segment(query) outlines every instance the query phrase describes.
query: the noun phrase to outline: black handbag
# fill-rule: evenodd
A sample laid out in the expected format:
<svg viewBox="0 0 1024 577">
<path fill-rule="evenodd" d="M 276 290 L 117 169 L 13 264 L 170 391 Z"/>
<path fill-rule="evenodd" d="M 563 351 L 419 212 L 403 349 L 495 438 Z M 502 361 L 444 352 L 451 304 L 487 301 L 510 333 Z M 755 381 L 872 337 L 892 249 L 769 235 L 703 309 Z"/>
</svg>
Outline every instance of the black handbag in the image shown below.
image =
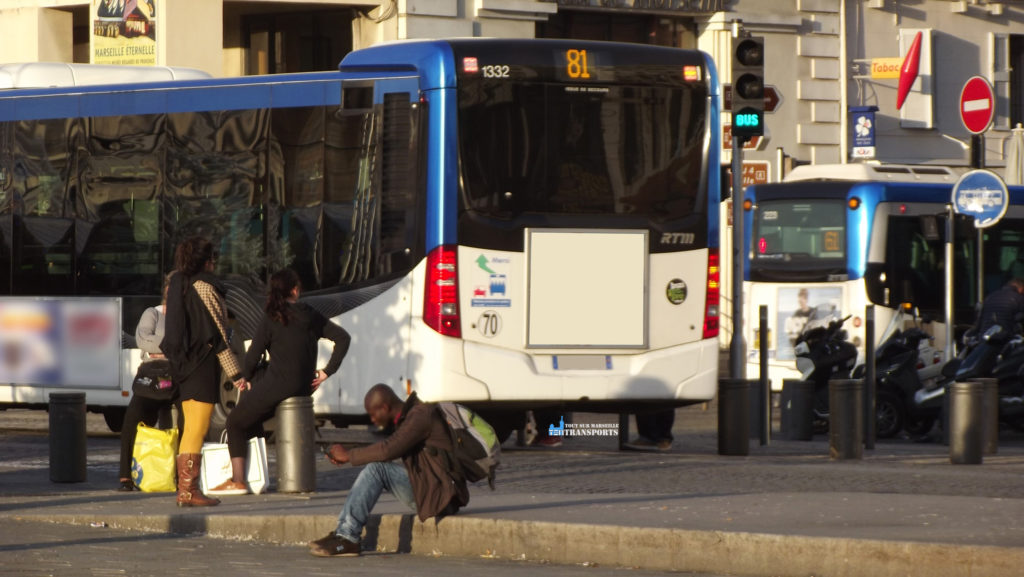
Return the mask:
<svg viewBox="0 0 1024 577">
<path fill-rule="evenodd" d="M 174 398 L 177 392 L 170 373 L 170 362 L 165 359 L 155 359 L 142 363 L 139 367 L 133 382 L 132 390 L 134 395 L 155 400 L 170 400 Z"/>
</svg>

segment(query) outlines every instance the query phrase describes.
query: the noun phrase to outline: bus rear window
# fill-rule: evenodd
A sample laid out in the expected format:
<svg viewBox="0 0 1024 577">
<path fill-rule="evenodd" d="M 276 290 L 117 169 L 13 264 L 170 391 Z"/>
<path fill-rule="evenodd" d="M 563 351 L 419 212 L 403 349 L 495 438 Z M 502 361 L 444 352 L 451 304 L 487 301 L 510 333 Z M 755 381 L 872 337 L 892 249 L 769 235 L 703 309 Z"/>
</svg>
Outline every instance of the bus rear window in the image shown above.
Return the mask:
<svg viewBox="0 0 1024 577">
<path fill-rule="evenodd" d="M 577 86 L 549 83 L 524 83 L 478 78 L 461 80 L 459 92 L 459 121 L 463 208 L 483 217 L 513 221 L 523 213 L 577 215 L 591 214 L 635 216 L 656 221 L 673 221 L 703 209 L 703 145 L 706 126 L 706 90 L 700 83 L 692 86 Z"/>
<path fill-rule="evenodd" d="M 842 201 L 831 200 L 759 201 L 756 212 L 753 233 L 754 244 L 751 266 L 774 268 L 776 263 L 791 266 L 795 264 L 806 270 L 822 265 L 831 267 L 845 258 L 845 207 Z"/>
</svg>

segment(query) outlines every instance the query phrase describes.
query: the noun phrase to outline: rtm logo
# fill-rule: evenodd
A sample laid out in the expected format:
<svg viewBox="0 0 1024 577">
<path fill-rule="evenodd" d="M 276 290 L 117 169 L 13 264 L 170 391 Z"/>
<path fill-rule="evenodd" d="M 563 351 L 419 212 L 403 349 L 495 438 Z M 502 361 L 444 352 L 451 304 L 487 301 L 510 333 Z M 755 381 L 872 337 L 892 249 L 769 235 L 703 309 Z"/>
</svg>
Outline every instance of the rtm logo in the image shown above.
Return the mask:
<svg viewBox="0 0 1024 577">
<path fill-rule="evenodd" d="M 695 233 L 675 233 L 667 232 L 662 234 L 661 243 L 662 244 L 689 245 L 694 243 L 695 237 Z"/>
</svg>

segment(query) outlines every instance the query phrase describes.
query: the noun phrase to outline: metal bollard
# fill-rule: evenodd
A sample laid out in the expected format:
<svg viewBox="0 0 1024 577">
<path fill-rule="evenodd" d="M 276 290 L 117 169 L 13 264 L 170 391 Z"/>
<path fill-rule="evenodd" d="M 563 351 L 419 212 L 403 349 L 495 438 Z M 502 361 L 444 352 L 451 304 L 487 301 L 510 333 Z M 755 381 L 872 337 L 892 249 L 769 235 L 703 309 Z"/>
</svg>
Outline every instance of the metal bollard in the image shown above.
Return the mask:
<svg viewBox="0 0 1024 577">
<path fill-rule="evenodd" d="M 57 483 L 68 483 L 85 482 L 87 478 L 86 459 L 87 448 L 86 425 L 86 393 L 50 393 L 49 398 L 49 465 L 51 481 Z"/>
<path fill-rule="evenodd" d="M 796 381 L 794 379 L 784 379 L 779 398 L 780 417 L 779 424 L 779 431 L 783 438 L 788 438 L 789 423 L 792 400 L 793 387 L 789 383 Z"/>
<path fill-rule="evenodd" d="M 983 415 L 984 401 L 984 384 L 977 382 L 955 382 L 949 386 L 949 451 L 951 464 L 981 464 L 984 439 Z"/>
<path fill-rule="evenodd" d="M 718 454 L 744 456 L 749 454 L 750 420 L 750 390 L 752 380 L 727 378 L 718 380 Z"/>
<path fill-rule="evenodd" d="M 846 379 L 829 381 L 829 406 L 830 422 L 829 426 L 830 458 L 834 460 L 855 459 L 861 459 L 863 455 L 864 423 L 863 414 L 864 407 L 863 396 L 863 384 L 862 380 Z"/>
<path fill-rule="evenodd" d="M 784 423 L 785 439 L 790 440 L 811 441 L 813 437 L 813 430 L 814 382 L 795 379 L 785 379 L 783 383 L 783 404 L 782 423 Z"/>
<path fill-rule="evenodd" d="M 750 388 L 748 392 L 749 413 L 750 421 L 749 430 L 748 434 L 750 439 L 761 439 L 761 429 L 763 417 L 761 411 L 762 403 L 761 396 L 761 384 L 759 379 L 750 379 Z"/>
<path fill-rule="evenodd" d="M 944 394 L 942 398 L 942 404 L 940 418 L 940 425 L 941 433 L 940 440 L 941 444 L 948 446 L 950 442 L 950 409 L 951 383 L 947 383 L 944 387 Z"/>
<path fill-rule="evenodd" d="M 981 383 L 983 388 L 983 407 L 982 411 L 983 443 L 983 454 L 996 454 L 998 448 L 999 426 L 999 393 L 998 380 L 994 378 L 975 378 L 968 381 Z"/>
<path fill-rule="evenodd" d="M 313 401 L 310 396 L 288 398 L 281 402 L 276 409 L 275 443 L 277 454 L 277 491 L 287 493 L 311 492 L 315 490 L 316 478 Z"/>
</svg>

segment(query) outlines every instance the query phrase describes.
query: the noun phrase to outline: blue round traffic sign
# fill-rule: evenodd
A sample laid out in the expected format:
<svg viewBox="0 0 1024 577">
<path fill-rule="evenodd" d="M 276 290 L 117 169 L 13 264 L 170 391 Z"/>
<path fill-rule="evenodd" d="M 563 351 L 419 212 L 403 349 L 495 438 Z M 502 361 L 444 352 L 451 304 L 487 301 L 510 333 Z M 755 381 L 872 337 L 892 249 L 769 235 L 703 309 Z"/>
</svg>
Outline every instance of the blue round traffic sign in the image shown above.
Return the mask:
<svg viewBox="0 0 1024 577">
<path fill-rule="evenodd" d="M 953 188 L 951 202 L 956 213 L 974 217 L 976 228 L 985 228 L 998 223 L 1005 213 L 1009 203 L 1009 197 L 1006 185 L 999 176 L 988 170 L 979 169 L 970 171 L 961 176 Z"/>
</svg>

